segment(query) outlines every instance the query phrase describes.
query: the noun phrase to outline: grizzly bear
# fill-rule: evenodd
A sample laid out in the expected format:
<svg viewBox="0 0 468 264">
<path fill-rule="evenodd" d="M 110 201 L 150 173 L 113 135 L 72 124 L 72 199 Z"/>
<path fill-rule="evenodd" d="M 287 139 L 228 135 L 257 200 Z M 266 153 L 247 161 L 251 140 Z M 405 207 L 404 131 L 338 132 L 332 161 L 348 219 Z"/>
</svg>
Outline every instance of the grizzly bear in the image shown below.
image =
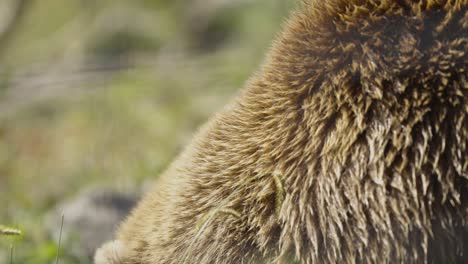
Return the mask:
<svg viewBox="0 0 468 264">
<path fill-rule="evenodd" d="M 205 125 L 182 154 L 160 178 L 156 188 L 145 197 L 121 227 L 115 241 L 108 243 L 96 253 L 95 263 L 151 264 L 159 263 L 468 263 L 468 6 L 466 0 L 305 0 L 300 9 L 293 13 L 283 32 L 276 41 L 260 71 L 253 76 L 233 101 Z"/>
</svg>

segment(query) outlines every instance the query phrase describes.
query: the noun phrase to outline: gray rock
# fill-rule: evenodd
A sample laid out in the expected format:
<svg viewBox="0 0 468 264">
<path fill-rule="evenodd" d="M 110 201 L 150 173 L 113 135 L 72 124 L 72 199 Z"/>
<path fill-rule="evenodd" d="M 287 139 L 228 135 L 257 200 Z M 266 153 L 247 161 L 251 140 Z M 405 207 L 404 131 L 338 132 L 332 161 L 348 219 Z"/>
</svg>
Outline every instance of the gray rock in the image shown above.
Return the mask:
<svg viewBox="0 0 468 264">
<path fill-rule="evenodd" d="M 119 223 L 123 220 L 136 203 L 140 195 L 136 194 L 120 193 L 112 190 L 96 189 L 88 190 L 82 192 L 72 199 L 64 202 L 60 204 L 47 215 L 46 220 L 46 227 L 49 232 L 56 242 L 59 238 L 62 215 L 64 216 L 64 221 L 62 233 L 62 239 L 63 245 L 73 245 L 72 247 L 68 246 L 66 250 L 71 254 L 80 258 L 89 258 L 93 256 L 95 250 L 104 242 L 111 239 L 117 228 Z"/>
</svg>

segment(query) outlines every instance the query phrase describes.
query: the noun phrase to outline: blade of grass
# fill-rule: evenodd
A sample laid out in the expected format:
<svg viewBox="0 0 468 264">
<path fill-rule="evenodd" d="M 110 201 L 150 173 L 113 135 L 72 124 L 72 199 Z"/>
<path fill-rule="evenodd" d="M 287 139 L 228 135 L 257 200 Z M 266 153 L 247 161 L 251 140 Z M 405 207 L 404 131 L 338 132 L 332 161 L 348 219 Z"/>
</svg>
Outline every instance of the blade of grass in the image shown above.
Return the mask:
<svg viewBox="0 0 468 264">
<path fill-rule="evenodd" d="M 13 258 L 14 252 L 14 248 L 12 244 L 10 244 L 10 264 L 13 264 Z"/>
<path fill-rule="evenodd" d="M 199 225 L 200 227 L 189 245 L 182 258 L 182 263 L 186 264 L 189 258 L 192 253 L 195 242 L 196 242 L 208 226 L 214 219 L 218 213 L 220 211 L 230 202 L 231 198 L 238 194 L 242 190 L 242 186 L 243 187 L 252 182 L 266 176 L 267 175 L 260 174 L 253 177 L 249 178 L 245 180 L 229 195 L 224 199 L 223 203 L 211 210 L 208 214 Z"/>
<path fill-rule="evenodd" d="M 57 252 L 56 259 L 55 263 L 58 264 L 59 262 L 59 260 L 61 245 L 62 234 L 64 222 L 64 216 L 62 213 L 61 224 L 59 236 L 59 238 Z"/>
</svg>

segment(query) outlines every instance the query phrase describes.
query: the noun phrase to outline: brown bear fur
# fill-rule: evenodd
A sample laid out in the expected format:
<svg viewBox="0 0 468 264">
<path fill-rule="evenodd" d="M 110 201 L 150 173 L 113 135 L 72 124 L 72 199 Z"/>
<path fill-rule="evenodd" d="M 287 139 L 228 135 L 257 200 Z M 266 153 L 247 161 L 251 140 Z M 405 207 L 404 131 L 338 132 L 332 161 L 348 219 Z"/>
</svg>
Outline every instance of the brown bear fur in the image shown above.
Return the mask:
<svg viewBox="0 0 468 264">
<path fill-rule="evenodd" d="M 156 189 L 145 197 L 121 228 L 117 238 L 118 251 L 109 244 L 97 253 L 97 263 L 309 263 L 468 263 L 468 9 L 466 0 L 315 0 L 303 2 L 302 9 L 294 14 L 270 52 L 262 69 L 252 77 L 236 99 L 201 130 L 187 149 L 160 179 Z M 120 255 L 106 258 L 107 253 Z"/>
</svg>

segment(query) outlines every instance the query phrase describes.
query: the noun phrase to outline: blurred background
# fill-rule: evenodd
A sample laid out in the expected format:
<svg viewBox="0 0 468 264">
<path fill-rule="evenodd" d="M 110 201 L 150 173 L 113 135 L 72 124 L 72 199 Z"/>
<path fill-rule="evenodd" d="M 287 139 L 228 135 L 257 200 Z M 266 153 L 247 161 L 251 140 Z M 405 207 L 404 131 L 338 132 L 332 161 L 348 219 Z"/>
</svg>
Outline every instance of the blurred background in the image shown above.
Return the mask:
<svg viewBox="0 0 468 264">
<path fill-rule="evenodd" d="M 58 251 L 62 214 L 64 218 L 60 248 L 60 263 L 90 263 L 94 248 L 104 240 L 111 238 L 116 226 L 141 195 L 190 140 L 198 127 L 231 99 L 261 63 L 276 34 L 289 13 L 298 3 L 293 0 L 0 0 L 0 224 L 20 229 L 24 234 L 17 237 L 0 237 L 0 263 L 54 263 Z"/>
</svg>

